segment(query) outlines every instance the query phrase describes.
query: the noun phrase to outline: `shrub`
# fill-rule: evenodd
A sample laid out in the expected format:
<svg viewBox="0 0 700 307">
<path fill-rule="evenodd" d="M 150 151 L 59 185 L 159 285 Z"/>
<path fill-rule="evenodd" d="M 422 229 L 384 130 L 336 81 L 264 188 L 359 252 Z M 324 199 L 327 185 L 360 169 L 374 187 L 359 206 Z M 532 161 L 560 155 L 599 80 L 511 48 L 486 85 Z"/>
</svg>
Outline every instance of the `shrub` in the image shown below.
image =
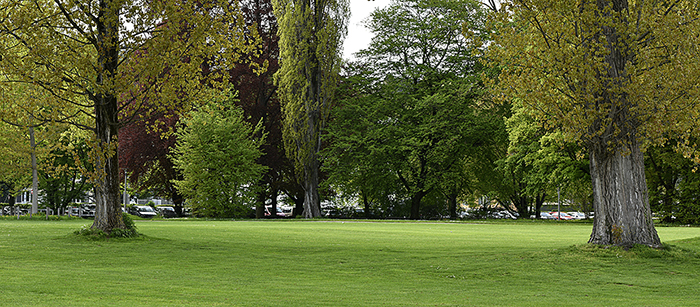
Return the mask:
<svg viewBox="0 0 700 307">
<path fill-rule="evenodd" d="M 106 233 L 101 230 L 92 228 L 87 225 L 83 225 L 80 229 L 75 231 L 74 234 L 80 236 L 93 240 L 101 240 L 111 238 L 131 238 L 138 237 L 140 234 L 137 232 L 135 224 L 131 217 L 127 213 L 122 213 L 122 217 L 126 228 L 124 229 L 113 229 L 110 233 Z"/>
</svg>

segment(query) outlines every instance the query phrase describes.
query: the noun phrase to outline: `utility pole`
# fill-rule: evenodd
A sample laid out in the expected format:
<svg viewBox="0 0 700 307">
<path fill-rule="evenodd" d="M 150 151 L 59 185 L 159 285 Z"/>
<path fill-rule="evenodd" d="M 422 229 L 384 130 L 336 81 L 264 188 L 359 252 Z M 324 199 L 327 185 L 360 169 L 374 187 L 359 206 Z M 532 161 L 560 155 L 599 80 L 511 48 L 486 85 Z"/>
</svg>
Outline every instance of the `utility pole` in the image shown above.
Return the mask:
<svg viewBox="0 0 700 307">
<path fill-rule="evenodd" d="M 125 168 L 124 171 L 124 185 L 123 200 L 123 204 L 124 212 L 126 212 L 126 207 L 128 195 L 127 192 L 127 172 Z"/>
<path fill-rule="evenodd" d="M 558 217 L 559 222 L 561 219 L 561 214 L 560 207 L 561 203 L 560 196 L 560 187 L 559 185 L 557 189 L 558 203 L 557 201 L 558 209 L 557 211 Z"/>
<path fill-rule="evenodd" d="M 29 126 L 30 140 L 31 152 L 32 174 L 33 178 L 32 183 L 32 206 L 30 212 L 30 217 L 38 212 L 38 177 L 37 168 L 36 151 L 36 147 L 34 134 L 34 130 L 33 126 Z"/>
</svg>

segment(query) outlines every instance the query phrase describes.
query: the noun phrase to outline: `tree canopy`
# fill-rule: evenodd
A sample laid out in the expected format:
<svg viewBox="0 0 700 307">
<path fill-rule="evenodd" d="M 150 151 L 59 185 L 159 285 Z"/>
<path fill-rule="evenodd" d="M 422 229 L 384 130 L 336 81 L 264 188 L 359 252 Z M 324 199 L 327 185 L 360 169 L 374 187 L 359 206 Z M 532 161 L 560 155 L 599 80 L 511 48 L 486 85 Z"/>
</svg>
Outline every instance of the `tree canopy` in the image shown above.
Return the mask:
<svg viewBox="0 0 700 307">
<path fill-rule="evenodd" d="M 489 49 L 489 58 L 497 62 L 502 70 L 494 93 L 505 100 L 518 99 L 549 126 L 561 129 L 568 138 L 580 141 L 589 150 L 596 217 L 590 243 L 629 245 L 636 243 L 659 247 L 660 243 L 652 222 L 644 173 L 643 150 L 651 144 L 662 144 L 672 133 L 687 141 L 678 148 L 690 154 L 687 140 L 698 131 L 697 121 L 700 108 L 697 83 L 700 77 L 700 61 L 695 60 L 700 32 L 698 3 L 694 1 L 653 2 L 616 0 L 567 2 L 544 0 L 517 0 L 504 3 L 492 20 L 496 35 Z"/>
<path fill-rule="evenodd" d="M 273 0 L 273 6 L 278 22 L 280 68 L 275 75 L 279 98 L 282 105 L 283 119 L 283 134 L 286 153 L 295 164 L 297 175 L 302 183 L 305 191 L 304 204 L 304 217 L 317 217 L 321 216 L 319 191 L 319 166 L 318 155 L 321 145 L 320 140 L 322 128 L 329 111 L 340 69 L 340 54 L 342 43 L 347 31 L 347 22 L 349 15 L 348 0 Z"/>
<path fill-rule="evenodd" d="M 203 63 L 218 67 L 225 67 L 239 62 L 240 54 L 253 54 L 257 40 L 254 28 L 246 26 L 241 17 L 238 1 L 208 1 L 204 2 L 107 0 L 82 1 L 62 0 L 53 1 L 36 0 L 32 1 L 0 1 L 0 70 L 4 75 L 1 84 L 3 92 L 21 83 L 39 87 L 53 99 L 38 102 L 37 108 L 32 108 L 32 117 L 43 122 L 61 122 L 73 124 L 92 132 L 90 162 L 96 166 L 90 177 L 95 185 L 96 213 L 93 227 L 109 233 L 112 229 L 125 227 L 121 217 L 118 157 L 116 152 L 118 131 L 121 126 L 137 117 L 168 110 L 177 102 L 208 99 L 204 95 L 217 92 L 203 91 L 203 84 L 217 85 L 214 74 L 201 74 Z M 7 99 L 2 98 L 3 110 L 15 110 Z M 83 117 L 91 118 L 89 122 L 82 121 Z"/>
<path fill-rule="evenodd" d="M 348 68 L 349 77 L 346 81 L 350 87 L 340 101 L 332 122 L 328 130 L 333 149 L 327 153 L 329 171 L 336 173 L 336 180 L 357 181 L 365 184 L 358 188 L 367 194 L 373 182 L 381 182 L 384 191 L 393 189 L 394 196 L 406 197 L 410 203 L 409 218 L 420 219 L 421 200 L 431 192 L 439 193 L 442 188 L 449 189 L 444 183 L 449 173 L 460 166 L 467 154 L 475 154 L 476 148 L 486 143 L 494 129 L 485 128 L 492 122 L 490 112 L 477 106 L 482 86 L 477 75 L 482 67 L 472 51 L 480 46 L 462 36 L 462 22 L 478 29 L 483 14 L 477 2 L 455 0 L 433 1 L 411 1 L 392 1 L 388 7 L 374 11 L 366 23 L 375 36 L 367 49 L 357 53 L 361 61 Z"/>
<path fill-rule="evenodd" d="M 253 126 L 244 121 L 242 110 L 230 100 L 205 104 L 182 119 L 182 126 L 177 133 L 178 141 L 173 151 L 173 161 L 177 169 L 182 173 L 183 179 L 174 181 L 179 191 L 188 199 L 188 203 L 194 214 L 211 217 L 234 217 L 247 215 L 250 200 L 255 198 L 255 185 L 266 168 L 255 161 L 263 154 L 259 149 L 264 141 L 264 136 L 261 132 L 261 125 Z"/>
</svg>

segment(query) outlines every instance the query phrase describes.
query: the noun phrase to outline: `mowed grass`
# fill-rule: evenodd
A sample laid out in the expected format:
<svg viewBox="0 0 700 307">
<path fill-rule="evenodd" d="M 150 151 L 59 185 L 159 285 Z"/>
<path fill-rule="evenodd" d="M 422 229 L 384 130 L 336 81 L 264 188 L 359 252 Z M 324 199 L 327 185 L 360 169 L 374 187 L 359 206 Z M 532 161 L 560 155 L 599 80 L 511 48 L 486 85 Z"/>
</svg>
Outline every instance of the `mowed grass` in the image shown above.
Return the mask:
<svg viewBox="0 0 700 307">
<path fill-rule="evenodd" d="M 700 306 L 700 227 L 657 228 L 663 241 L 672 245 L 671 251 L 601 249 L 584 246 L 592 229 L 590 224 L 553 223 L 421 223 L 306 221 L 137 221 L 138 229 L 147 237 L 135 240 L 86 241 L 69 234 L 90 221 L 0 221 L 0 306 L 390 306 Z"/>
</svg>

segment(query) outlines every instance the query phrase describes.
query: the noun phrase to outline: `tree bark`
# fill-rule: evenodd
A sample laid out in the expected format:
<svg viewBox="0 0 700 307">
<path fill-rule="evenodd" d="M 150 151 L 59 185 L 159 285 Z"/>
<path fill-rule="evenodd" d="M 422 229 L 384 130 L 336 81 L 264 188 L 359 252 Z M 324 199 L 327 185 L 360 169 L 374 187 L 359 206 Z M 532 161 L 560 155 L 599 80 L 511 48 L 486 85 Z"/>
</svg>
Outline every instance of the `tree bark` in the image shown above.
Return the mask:
<svg viewBox="0 0 700 307">
<path fill-rule="evenodd" d="M 125 225 L 121 213 L 119 184 L 120 180 L 116 139 L 118 132 L 118 107 L 116 93 L 106 85 L 107 89 L 90 95 L 95 107 L 95 130 L 97 145 L 93 152 L 95 156 L 95 193 L 96 209 L 94 221 L 92 228 L 109 233 L 114 229 L 124 229 Z M 116 78 L 119 58 L 118 15 L 119 8 L 109 0 L 104 0 L 99 2 L 100 8 L 97 24 L 98 33 L 97 37 L 101 48 L 98 51 L 98 59 L 97 84 L 104 85 Z"/>
<path fill-rule="evenodd" d="M 450 220 L 455 220 L 457 217 L 457 198 L 458 194 L 455 192 L 453 192 L 448 195 L 449 209 Z"/>
<path fill-rule="evenodd" d="M 305 166 L 304 191 L 305 195 L 303 204 L 304 208 L 304 217 L 307 218 L 321 217 L 320 203 L 320 199 L 318 191 L 319 179 L 318 160 L 315 152 L 311 153 L 314 157 L 309 160 Z"/>
<path fill-rule="evenodd" d="M 411 196 L 411 206 L 410 217 L 408 217 L 412 220 L 416 220 L 420 219 L 420 208 L 422 200 L 423 197 L 428 194 L 426 191 L 420 190 Z"/>
<path fill-rule="evenodd" d="M 610 152 L 604 143 L 597 146 L 591 146 L 590 152 L 591 175 L 592 181 L 595 213 L 593 230 L 590 238 L 589 243 L 630 247 L 636 244 L 642 244 L 653 247 L 660 247 L 661 243 L 653 224 L 649 201 L 644 169 L 643 154 L 635 140 L 631 145 L 628 153 L 618 151 Z"/>
</svg>

